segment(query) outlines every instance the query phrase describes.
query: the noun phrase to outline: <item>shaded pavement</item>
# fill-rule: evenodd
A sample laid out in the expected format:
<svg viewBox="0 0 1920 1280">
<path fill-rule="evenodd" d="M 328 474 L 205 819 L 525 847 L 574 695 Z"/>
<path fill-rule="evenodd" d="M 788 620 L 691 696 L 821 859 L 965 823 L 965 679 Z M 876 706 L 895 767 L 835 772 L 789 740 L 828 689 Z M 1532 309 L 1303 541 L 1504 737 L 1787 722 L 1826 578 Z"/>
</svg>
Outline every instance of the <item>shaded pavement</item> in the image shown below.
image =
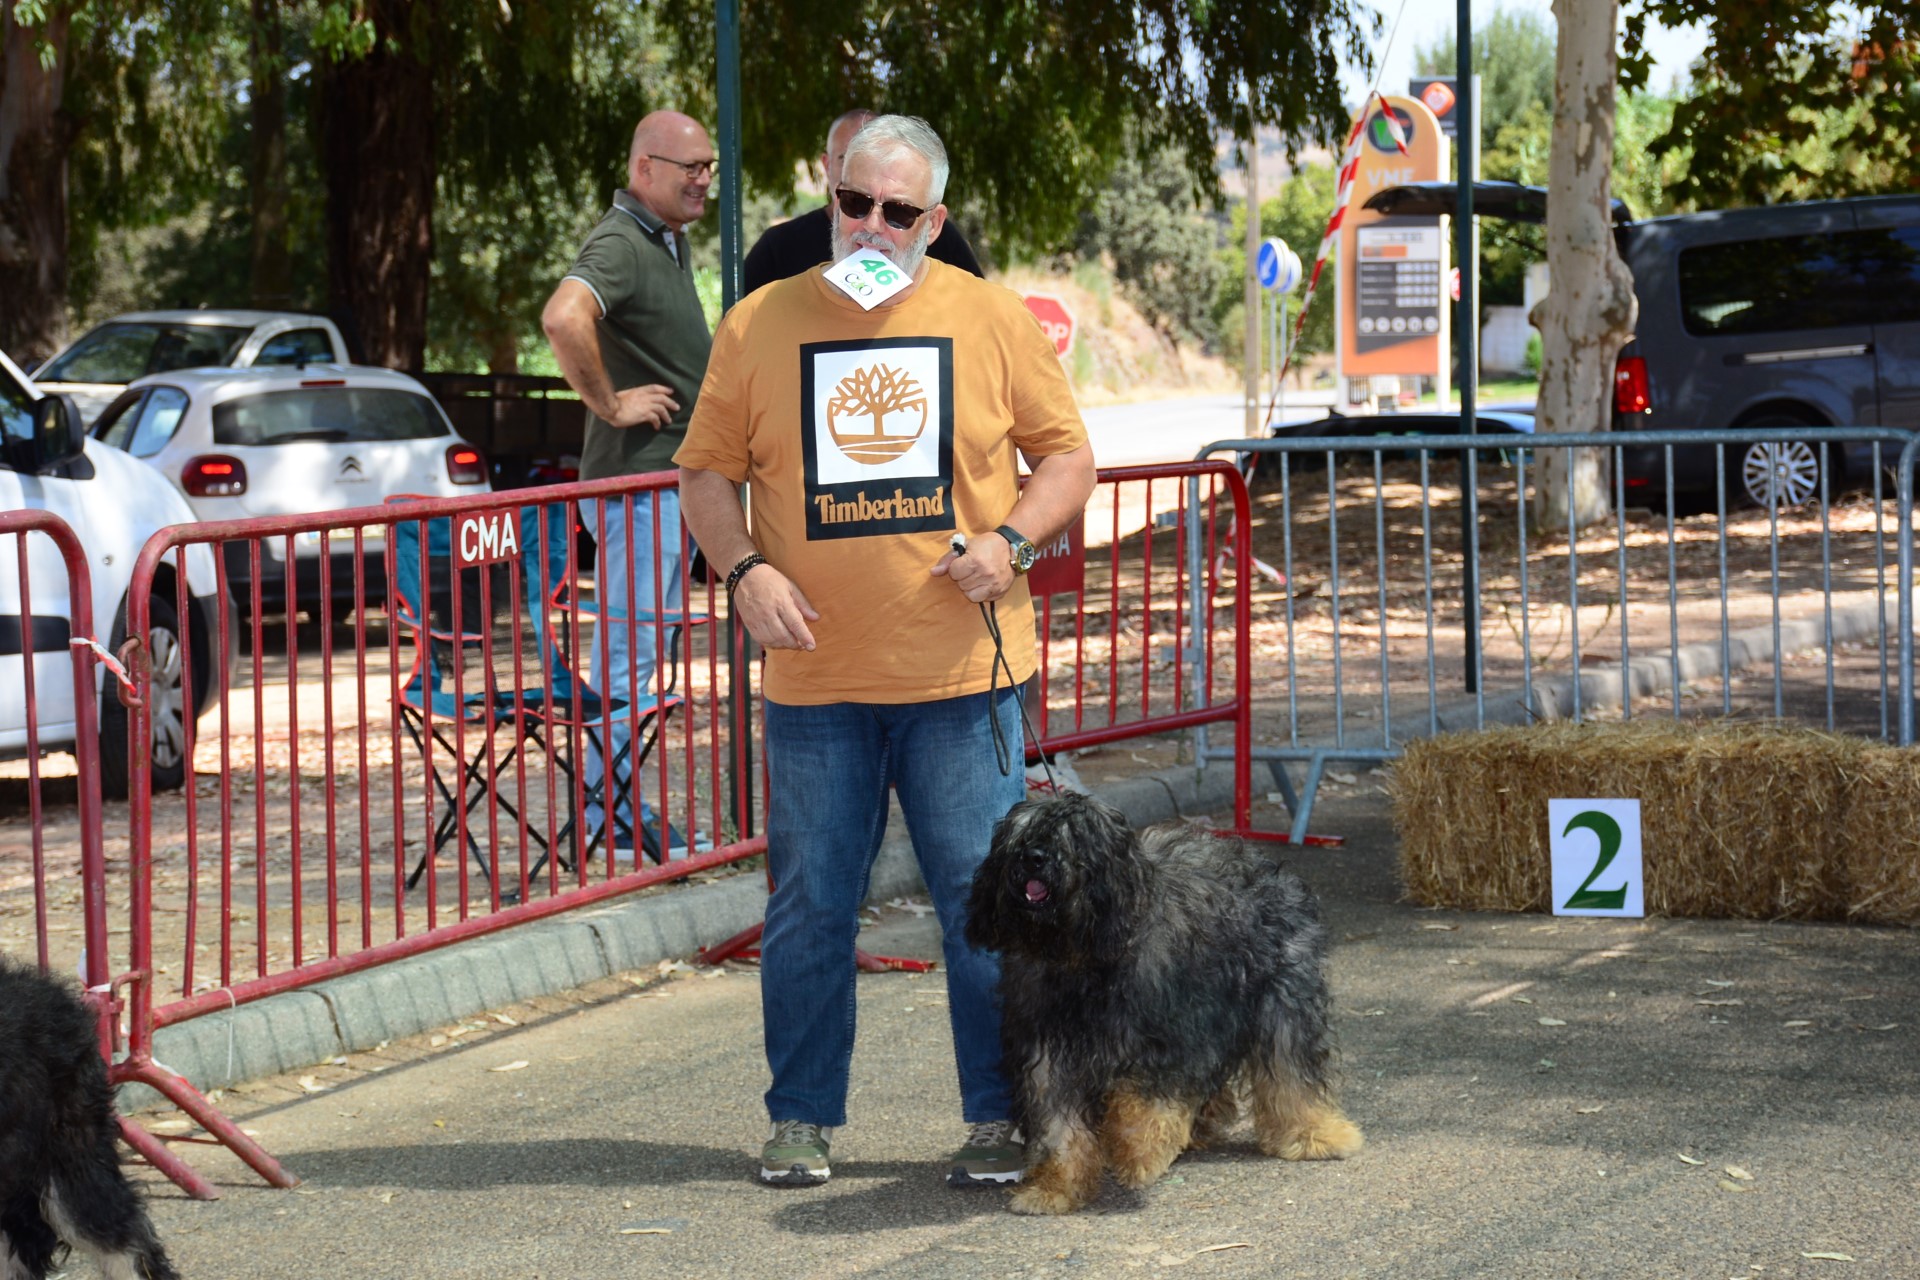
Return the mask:
<svg viewBox="0 0 1920 1280">
<path fill-rule="evenodd" d="M 629 973 L 227 1092 L 222 1104 L 306 1182 L 296 1192 L 270 1191 L 217 1148 L 185 1152 L 224 1189 L 220 1203 L 193 1203 L 143 1169 L 158 1227 L 186 1277 L 1083 1276 L 1182 1269 L 1192 1275 L 1335 1277 L 1903 1277 L 1920 1275 L 1920 1157 L 1912 1147 L 1920 1110 L 1920 936 L 1910 931 L 1753 922 L 1575 920 L 1423 910 L 1401 902 L 1384 798 L 1353 793 L 1322 795 L 1313 827 L 1349 837 L 1345 847 L 1288 856 L 1320 893 L 1334 940 L 1332 963 L 1346 1106 L 1369 1146 L 1347 1163 L 1291 1164 L 1260 1157 L 1243 1128 L 1223 1150 L 1189 1156 L 1144 1194 L 1109 1188 L 1091 1209 L 1063 1220 L 1013 1216 L 1001 1191 L 950 1192 L 939 1161 L 962 1139 L 941 972 L 861 976 L 851 1124 L 836 1136 L 834 1181 L 818 1190 L 763 1189 L 752 1177 L 763 1130 L 758 978 L 752 968 Z M 865 935 L 870 950 L 936 956 L 932 917 L 893 907 Z"/>
</svg>

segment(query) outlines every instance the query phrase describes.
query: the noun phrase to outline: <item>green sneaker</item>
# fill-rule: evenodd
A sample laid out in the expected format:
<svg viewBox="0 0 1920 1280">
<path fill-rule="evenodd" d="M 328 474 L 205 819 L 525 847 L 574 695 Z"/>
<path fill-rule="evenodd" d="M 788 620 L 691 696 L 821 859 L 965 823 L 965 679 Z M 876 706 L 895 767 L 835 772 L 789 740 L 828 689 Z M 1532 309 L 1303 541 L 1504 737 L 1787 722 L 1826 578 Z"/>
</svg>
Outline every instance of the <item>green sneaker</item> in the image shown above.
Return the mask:
<svg viewBox="0 0 1920 1280">
<path fill-rule="evenodd" d="M 947 1182 L 950 1187 L 962 1188 L 1017 1184 L 1024 1177 L 1025 1145 L 1016 1138 L 1016 1126 L 1010 1119 L 977 1123 L 971 1126 L 966 1145 L 953 1156 Z"/>
<path fill-rule="evenodd" d="M 816 1186 L 826 1183 L 830 1177 L 829 1149 L 832 1128 L 801 1121 L 774 1121 L 769 1138 L 763 1147 L 761 1161 L 761 1179 L 768 1184 L 786 1186 Z"/>
</svg>

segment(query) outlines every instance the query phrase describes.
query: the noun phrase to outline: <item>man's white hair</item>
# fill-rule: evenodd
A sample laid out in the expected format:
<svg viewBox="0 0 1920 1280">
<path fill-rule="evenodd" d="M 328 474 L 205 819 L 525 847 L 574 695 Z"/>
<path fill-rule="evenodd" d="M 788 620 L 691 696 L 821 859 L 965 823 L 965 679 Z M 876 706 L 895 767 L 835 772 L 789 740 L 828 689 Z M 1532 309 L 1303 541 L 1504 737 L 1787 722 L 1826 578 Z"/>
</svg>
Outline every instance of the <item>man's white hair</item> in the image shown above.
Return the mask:
<svg viewBox="0 0 1920 1280">
<path fill-rule="evenodd" d="M 862 127 L 850 144 L 846 154 L 846 164 L 850 165 L 856 156 L 871 156 L 882 162 L 904 151 L 917 155 L 927 162 L 930 170 L 930 184 L 926 199 L 929 208 L 942 202 L 950 170 L 947 152 L 938 135 L 926 121 L 917 117 L 890 114 L 877 116 Z"/>
</svg>

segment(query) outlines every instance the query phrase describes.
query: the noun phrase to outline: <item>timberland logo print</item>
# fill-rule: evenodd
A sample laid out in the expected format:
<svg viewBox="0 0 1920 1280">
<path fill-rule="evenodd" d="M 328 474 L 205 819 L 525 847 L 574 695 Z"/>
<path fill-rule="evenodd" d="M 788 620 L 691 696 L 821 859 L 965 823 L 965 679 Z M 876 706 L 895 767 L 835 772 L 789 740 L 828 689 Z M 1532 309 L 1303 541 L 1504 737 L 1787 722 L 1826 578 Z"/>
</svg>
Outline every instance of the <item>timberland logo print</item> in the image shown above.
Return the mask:
<svg viewBox="0 0 1920 1280">
<path fill-rule="evenodd" d="M 807 536 L 811 540 L 863 537 L 956 528 L 950 493 L 953 473 L 952 344 L 948 338 L 900 338 L 883 340 L 805 344 L 801 345 Z"/>
</svg>

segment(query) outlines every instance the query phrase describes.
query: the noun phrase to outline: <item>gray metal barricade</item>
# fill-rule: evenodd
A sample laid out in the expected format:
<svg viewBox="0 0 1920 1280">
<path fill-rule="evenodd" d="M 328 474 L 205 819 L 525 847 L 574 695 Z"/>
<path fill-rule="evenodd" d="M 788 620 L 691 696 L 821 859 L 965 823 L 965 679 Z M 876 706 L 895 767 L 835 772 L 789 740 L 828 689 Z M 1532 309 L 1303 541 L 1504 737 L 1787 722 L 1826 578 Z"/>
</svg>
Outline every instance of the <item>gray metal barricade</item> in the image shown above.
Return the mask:
<svg viewBox="0 0 1920 1280">
<path fill-rule="evenodd" d="M 1246 572 L 1269 573 L 1281 588 L 1254 627 L 1280 639 L 1274 662 L 1256 664 L 1255 760 L 1265 762 L 1293 816 L 1293 840 L 1304 839 L 1313 803 L 1329 764 L 1379 764 L 1397 757 L 1408 738 L 1531 720 L 1760 716 L 1913 743 L 1912 555 L 1912 483 L 1920 437 L 1888 427 L 1539 435 L 1355 436 L 1216 441 L 1198 455 L 1239 454 L 1257 469 L 1254 506 L 1272 513 Z M 1612 517 L 1586 528 L 1533 523 L 1547 450 L 1600 449 L 1607 458 Z M 1818 494 L 1800 506 L 1742 506 L 1729 482 L 1729 461 L 1752 446 L 1798 446 L 1818 451 Z M 1697 470 L 1710 450 L 1710 487 L 1692 500 L 1675 482 L 1677 450 Z M 1196 765 L 1235 755 L 1195 731 Z M 1202 547 L 1188 538 L 1189 583 L 1197 583 Z M 1629 505 L 1627 458 L 1642 489 Z M 1306 767 L 1297 792 L 1286 765 Z M 1196 589 L 1188 602 L 1195 620 L 1203 604 Z"/>
</svg>

